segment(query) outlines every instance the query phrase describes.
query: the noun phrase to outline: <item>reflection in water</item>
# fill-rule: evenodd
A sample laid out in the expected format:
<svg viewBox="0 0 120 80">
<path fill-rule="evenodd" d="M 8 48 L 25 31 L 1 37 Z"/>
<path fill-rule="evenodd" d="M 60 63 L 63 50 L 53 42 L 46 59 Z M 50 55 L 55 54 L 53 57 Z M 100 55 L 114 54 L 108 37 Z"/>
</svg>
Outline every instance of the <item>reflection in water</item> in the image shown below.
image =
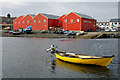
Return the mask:
<svg viewBox="0 0 120 80">
<path fill-rule="evenodd" d="M 109 69 L 107 67 L 97 66 L 88 65 L 76 64 L 69 63 L 62 61 L 58 59 L 54 60 L 52 60 L 51 66 L 52 72 L 56 73 L 55 72 L 56 68 L 57 68 L 63 71 L 63 72 L 68 71 L 73 72 L 77 72 L 81 74 L 83 73 L 88 74 L 101 75 L 101 77 L 111 77 L 112 75 L 110 73 Z"/>
<path fill-rule="evenodd" d="M 55 70 L 56 64 L 56 60 L 53 59 L 51 62 L 51 73 L 54 73 L 55 75 Z"/>
</svg>

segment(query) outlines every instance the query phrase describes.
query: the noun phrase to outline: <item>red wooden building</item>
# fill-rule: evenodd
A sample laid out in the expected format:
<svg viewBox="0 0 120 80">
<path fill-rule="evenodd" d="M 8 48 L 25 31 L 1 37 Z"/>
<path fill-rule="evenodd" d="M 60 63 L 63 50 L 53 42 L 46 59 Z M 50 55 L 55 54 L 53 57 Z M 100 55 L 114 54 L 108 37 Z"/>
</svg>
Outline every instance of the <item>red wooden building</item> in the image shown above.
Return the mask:
<svg viewBox="0 0 120 80">
<path fill-rule="evenodd" d="M 32 14 L 28 14 L 25 16 L 20 16 L 13 21 L 13 30 L 18 30 L 19 28 L 23 28 L 24 29 L 29 26 L 31 26 L 33 29 L 33 17 L 36 16 Z"/>
<path fill-rule="evenodd" d="M 64 30 L 74 30 L 87 31 L 95 31 L 96 29 L 96 20 L 93 18 L 87 15 L 74 12 L 72 12 L 63 17 L 62 22 L 62 26 Z"/>
<path fill-rule="evenodd" d="M 25 29 L 26 27 L 31 26 L 33 30 L 52 30 L 61 29 L 61 28 L 65 30 L 73 30 L 88 31 L 95 31 L 96 29 L 96 20 L 93 18 L 87 15 L 74 12 L 72 12 L 66 15 L 58 16 L 49 14 L 41 13 L 37 14 L 39 15 L 27 14 L 27 15 L 23 17 L 24 16 L 20 16 L 13 21 L 13 29 L 15 30 L 19 30 L 17 29 L 21 28 Z"/>
<path fill-rule="evenodd" d="M 13 30 L 18 30 L 19 28 L 20 26 L 21 28 L 21 23 L 20 25 L 21 19 L 25 16 L 19 16 L 19 17 L 13 20 Z"/>
<path fill-rule="evenodd" d="M 62 23 L 64 16 L 65 18 L 65 14 L 63 15 L 58 18 L 59 23 L 59 27 L 60 25 L 62 28 L 63 24 L 62 26 L 63 21 Z"/>
<path fill-rule="evenodd" d="M 37 15 L 29 14 L 24 17 L 21 17 L 21 16 L 17 18 L 17 19 L 13 21 L 14 25 L 13 23 L 14 30 L 18 30 L 19 28 L 23 28 L 24 29 L 29 26 L 31 26 L 33 30 L 48 30 L 58 28 L 60 27 L 62 23 L 58 21 L 60 20 L 57 19 L 61 16 L 52 15 L 50 14 L 40 13 Z"/>
<path fill-rule="evenodd" d="M 37 15 L 32 14 L 28 14 L 20 20 L 21 28 L 25 29 L 26 27 L 31 26 L 34 31 L 33 20 L 33 18 Z"/>
<path fill-rule="evenodd" d="M 43 13 L 39 13 L 38 15 L 33 18 L 34 24 L 33 22 L 34 30 L 48 30 L 56 28 L 54 27 L 59 27 L 59 21 L 58 20 L 59 16 L 48 14 Z"/>
</svg>

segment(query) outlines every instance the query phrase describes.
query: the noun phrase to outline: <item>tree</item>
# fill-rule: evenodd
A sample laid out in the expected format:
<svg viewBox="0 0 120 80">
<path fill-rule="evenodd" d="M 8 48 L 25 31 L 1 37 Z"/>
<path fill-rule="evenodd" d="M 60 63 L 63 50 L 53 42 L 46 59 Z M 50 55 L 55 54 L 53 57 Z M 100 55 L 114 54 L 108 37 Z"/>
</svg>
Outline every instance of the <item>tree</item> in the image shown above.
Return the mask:
<svg viewBox="0 0 120 80">
<path fill-rule="evenodd" d="M 7 16 L 9 19 L 11 15 L 8 13 Z"/>
</svg>

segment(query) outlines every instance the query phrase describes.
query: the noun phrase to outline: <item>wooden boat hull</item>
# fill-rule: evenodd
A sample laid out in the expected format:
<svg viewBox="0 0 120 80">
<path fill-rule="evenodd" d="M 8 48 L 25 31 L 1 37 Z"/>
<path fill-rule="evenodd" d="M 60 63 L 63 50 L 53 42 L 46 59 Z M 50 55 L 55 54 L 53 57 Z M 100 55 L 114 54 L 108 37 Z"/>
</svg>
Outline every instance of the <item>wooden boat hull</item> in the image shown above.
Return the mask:
<svg viewBox="0 0 120 80">
<path fill-rule="evenodd" d="M 100 57 L 92 58 L 80 58 L 68 57 L 62 56 L 57 53 L 55 53 L 56 58 L 60 59 L 60 60 L 72 63 L 83 64 L 97 65 L 102 66 L 106 66 L 111 62 L 114 57 L 114 56 L 101 57 L 99 58 Z"/>
</svg>

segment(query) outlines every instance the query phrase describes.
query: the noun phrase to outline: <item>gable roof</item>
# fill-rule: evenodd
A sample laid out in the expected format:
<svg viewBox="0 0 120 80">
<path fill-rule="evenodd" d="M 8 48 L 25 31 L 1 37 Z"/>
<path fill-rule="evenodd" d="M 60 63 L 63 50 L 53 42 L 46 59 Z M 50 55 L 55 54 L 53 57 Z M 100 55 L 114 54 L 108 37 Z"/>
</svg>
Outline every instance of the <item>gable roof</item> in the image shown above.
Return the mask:
<svg viewBox="0 0 120 80">
<path fill-rule="evenodd" d="M 92 19 L 93 19 L 96 20 L 90 16 L 83 14 L 75 12 L 72 12 L 83 18 Z"/>
<path fill-rule="evenodd" d="M 37 16 L 34 14 L 33 14 L 27 14 L 33 17 Z"/>
<path fill-rule="evenodd" d="M 118 19 L 111 19 L 110 22 L 120 22 L 120 18 L 116 18 Z"/>
<path fill-rule="evenodd" d="M 52 15 L 50 14 L 40 13 L 49 19 L 57 19 L 61 16 Z"/>
<path fill-rule="evenodd" d="M 25 16 L 21 16 L 17 17 L 13 20 L 17 20 L 19 17 L 19 20 L 23 18 Z"/>
</svg>

